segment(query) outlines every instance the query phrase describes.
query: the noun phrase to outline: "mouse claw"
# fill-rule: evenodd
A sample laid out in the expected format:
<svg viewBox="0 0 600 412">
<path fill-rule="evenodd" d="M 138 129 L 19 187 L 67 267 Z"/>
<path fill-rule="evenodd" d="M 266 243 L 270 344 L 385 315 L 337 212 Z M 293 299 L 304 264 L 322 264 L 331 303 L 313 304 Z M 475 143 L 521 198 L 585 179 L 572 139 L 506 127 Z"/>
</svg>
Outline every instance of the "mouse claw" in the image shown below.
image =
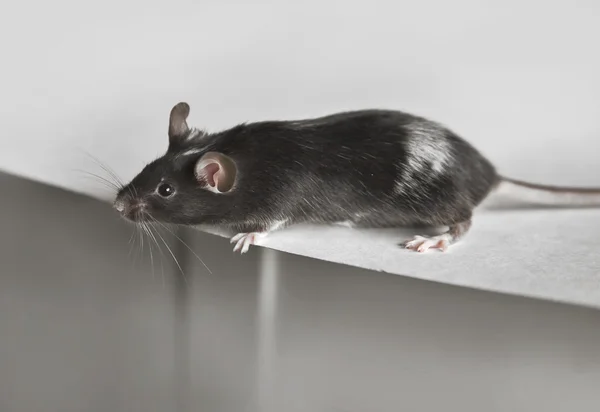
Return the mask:
<svg viewBox="0 0 600 412">
<path fill-rule="evenodd" d="M 443 234 L 442 235 L 429 237 L 420 236 L 416 236 L 412 239 L 407 241 L 403 244 L 405 248 L 413 250 L 422 253 L 426 252 L 430 249 L 438 249 L 443 252 L 447 251 L 449 246 L 450 242 L 447 235 Z"/>
<path fill-rule="evenodd" d="M 445 252 L 447 251 L 449 246 L 449 242 L 445 239 L 441 239 L 443 240 L 439 240 L 435 247 L 439 249 L 443 252 Z"/>
<path fill-rule="evenodd" d="M 230 243 L 236 243 L 245 236 L 248 235 L 245 233 L 240 233 L 234 236 L 230 239 Z"/>
<path fill-rule="evenodd" d="M 234 236 L 230 239 L 230 243 L 235 243 L 233 251 L 235 252 L 239 252 L 242 254 L 247 253 L 251 245 L 257 245 L 258 240 L 266 236 L 266 233 L 254 232 L 249 233 L 240 233 Z"/>
</svg>

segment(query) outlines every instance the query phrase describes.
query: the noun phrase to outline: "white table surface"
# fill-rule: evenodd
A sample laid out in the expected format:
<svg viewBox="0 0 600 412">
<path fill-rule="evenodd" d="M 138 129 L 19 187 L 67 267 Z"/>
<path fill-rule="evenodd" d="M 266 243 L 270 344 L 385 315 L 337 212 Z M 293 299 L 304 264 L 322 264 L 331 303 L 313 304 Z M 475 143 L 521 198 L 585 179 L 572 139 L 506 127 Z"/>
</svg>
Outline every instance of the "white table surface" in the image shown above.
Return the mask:
<svg viewBox="0 0 600 412">
<path fill-rule="evenodd" d="M 276 232 L 262 240 L 260 244 L 277 250 L 388 273 L 462 286 L 600 308 L 600 209 L 562 210 L 484 210 L 476 213 L 471 231 L 461 242 L 452 246 L 444 253 L 434 250 L 423 254 L 400 248 L 399 243 L 408 236 L 416 234 L 416 230 L 384 229 L 355 229 L 340 227 L 310 226 L 302 225 Z"/>
</svg>

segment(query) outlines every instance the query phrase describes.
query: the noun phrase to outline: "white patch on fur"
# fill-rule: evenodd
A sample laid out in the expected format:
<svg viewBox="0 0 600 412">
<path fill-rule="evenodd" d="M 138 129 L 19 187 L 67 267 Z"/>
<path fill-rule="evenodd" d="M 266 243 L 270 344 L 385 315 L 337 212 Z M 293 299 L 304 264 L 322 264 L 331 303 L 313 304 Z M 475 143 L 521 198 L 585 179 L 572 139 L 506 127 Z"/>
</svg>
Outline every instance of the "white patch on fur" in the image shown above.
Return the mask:
<svg viewBox="0 0 600 412">
<path fill-rule="evenodd" d="M 192 148 L 179 154 L 179 156 L 187 156 L 196 154 L 201 152 L 205 149 L 203 148 Z"/>
<path fill-rule="evenodd" d="M 206 134 L 203 130 L 194 128 L 192 128 L 184 140 L 188 144 L 194 144 L 193 140 L 198 140 L 198 144 Z M 184 151 L 177 154 L 176 157 L 183 157 L 196 154 L 201 152 L 205 149 L 202 147 L 191 147 Z"/>
<path fill-rule="evenodd" d="M 411 137 L 408 142 L 408 159 L 409 165 L 413 170 L 418 171 L 422 170 L 430 162 L 432 170 L 436 173 L 441 173 L 450 160 L 450 145 L 446 137 L 446 132 L 443 127 L 434 123 L 416 122 L 406 127 L 411 134 Z"/>
<path fill-rule="evenodd" d="M 204 135 L 205 134 L 204 131 L 201 130 L 196 128 L 192 128 L 189 133 L 185 140 L 188 141 L 195 139 Z"/>
<path fill-rule="evenodd" d="M 349 221 L 345 221 L 335 222 L 334 225 L 350 228 L 356 227 L 355 226 L 353 222 L 348 220 Z"/>
<path fill-rule="evenodd" d="M 396 189 L 397 193 L 401 193 L 408 187 L 413 185 L 411 175 L 418 174 L 422 176 L 435 176 L 443 173 L 448 164 L 451 162 L 451 147 L 446 137 L 447 132 L 444 127 L 433 122 L 425 121 L 415 121 L 405 127 L 410 134 L 407 144 L 407 166 L 408 170 L 402 175 L 396 185 Z"/>
<path fill-rule="evenodd" d="M 284 227 L 288 220 L 286 219 L 285 220 L 275 221 L 273 224 L 272 222 L 270 229 L 269 227 L 269 232 L 273 231 L 278 230 Z"/>
</svg>

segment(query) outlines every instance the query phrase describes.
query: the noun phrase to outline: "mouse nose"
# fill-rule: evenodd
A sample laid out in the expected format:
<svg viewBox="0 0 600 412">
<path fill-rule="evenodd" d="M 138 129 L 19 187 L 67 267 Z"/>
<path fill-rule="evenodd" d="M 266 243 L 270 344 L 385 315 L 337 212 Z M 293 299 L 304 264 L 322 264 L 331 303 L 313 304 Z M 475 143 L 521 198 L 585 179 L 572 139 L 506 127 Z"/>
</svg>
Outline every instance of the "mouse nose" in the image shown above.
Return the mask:
<svg viewBox="0 0 600 412">
<path fill-rule="evenodd" d="M 121 216 L 127 219 L 135 222 L 144 219 L 147 207 L 146 203 L 139 199 L 119 198 L 114 201 L 113 206 L 114 209 L 119 212 Z"/>
<path fill-rule="evenodd" d="M 142 202 L 138 201 L 133 201 L 129 208 L 129 212 L 133 214 L 137 213 L 138 212 L 143 211 L 145 206 Z"/>
<path fill-rule="evenodd" d="M 123 213 L 125 210 L 125 204 L 122 200 L 118 199 L 113 204 L 113 206 L 118 212 Z"/>
</svg>

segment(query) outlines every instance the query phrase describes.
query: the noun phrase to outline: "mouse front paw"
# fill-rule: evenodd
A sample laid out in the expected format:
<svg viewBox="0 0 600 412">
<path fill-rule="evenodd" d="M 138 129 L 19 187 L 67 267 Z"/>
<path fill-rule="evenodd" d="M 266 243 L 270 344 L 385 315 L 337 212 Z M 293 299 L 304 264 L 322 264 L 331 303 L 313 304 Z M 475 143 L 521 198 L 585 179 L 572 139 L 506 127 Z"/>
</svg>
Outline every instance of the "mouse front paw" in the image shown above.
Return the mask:
<svg viewBox="0 0 600 412">
<path fill-rule="evenodd" d="M 246 253 L 249 249 L 250 245 L 256 245 L 259 240 L 267 236 L 267 232 L 251 232 L 249 233 L 239 233 L 231 238 L 230 243 L 235 243 L 233 251 L 238 253 L 238 251 L 242 254 Z"/>
</svg>

